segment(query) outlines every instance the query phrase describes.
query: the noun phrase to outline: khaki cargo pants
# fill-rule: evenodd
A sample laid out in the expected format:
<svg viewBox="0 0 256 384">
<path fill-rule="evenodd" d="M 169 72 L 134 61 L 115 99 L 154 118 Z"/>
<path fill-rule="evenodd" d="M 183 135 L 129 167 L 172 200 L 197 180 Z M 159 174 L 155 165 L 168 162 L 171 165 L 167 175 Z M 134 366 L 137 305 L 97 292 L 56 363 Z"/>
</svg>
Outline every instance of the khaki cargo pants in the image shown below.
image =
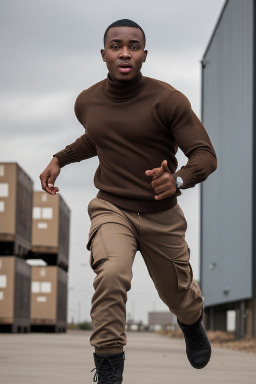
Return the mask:
<svg viewBox="0 0 256 384">
<path fill-rule="evenodd" d="M 111 203 L 96 197 L 89 202 L 88 208 L 91 224 L 87 248 L 90 252 L 90 264 L 96 275 L 93 285 L 95 290 L 92 300 L 91 315 L 93 326 L 93 332 L 89 343 L 95 347 L 96 353 L 121 353 L 127 340 L 125 330 L 127 292 L 131 287 L 133 261 L 137 250 L 139 250 L 146 264 L 149 273 L 162 300 L 175 315 L 185 324 L 193 324 L 200 316 L 204 310 L 202 297 L 200 289 L 193 279 L 193 273 L 189 262 L 190 256 L 190 250 L 185 240 L 185 233 L 188 225 L 183 212 L 178 204 L 168 210 L 156 213 L 139 213 L 119 208 Z"/>
</svg>

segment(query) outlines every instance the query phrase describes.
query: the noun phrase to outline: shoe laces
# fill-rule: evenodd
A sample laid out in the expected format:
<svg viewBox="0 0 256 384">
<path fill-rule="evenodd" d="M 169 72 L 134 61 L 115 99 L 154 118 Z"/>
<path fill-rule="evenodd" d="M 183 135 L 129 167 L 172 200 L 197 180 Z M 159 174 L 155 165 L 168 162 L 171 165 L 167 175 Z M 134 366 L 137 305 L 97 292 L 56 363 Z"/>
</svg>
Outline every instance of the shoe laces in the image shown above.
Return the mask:
<svg viewBox="0 0 256 384">
<path fill-rule="evenodd" d="M 189 346 L 194 349 L 195 348 L 199 348 L 204 346 L 205 344 L 205 339 L 203 335 L 201 330 L 200 329 L 200 324 L 197 326 L 193 328 L 195 329 L 191 330 L 190 330 L 188 338 Z"/>
<path fill-rule="evenodd" d="M 106 357 L 103 357 L 98 366 L 98 370 L 96 367 L 92 370 L 91 371 L 92 373 L 95 369 L 96 371 L 92 381 L 96 382 L 101 379 L 104 383 L 106 382 L 106 384 L 114 384 L 117 379 L 116 374 L 117 376 L 117 371 L 113 364 L 107 355 Z M 105 380 L 108 380 L 107 383 Z M 110 369 L 111 366 L 111 371 Z"/>
</svg>

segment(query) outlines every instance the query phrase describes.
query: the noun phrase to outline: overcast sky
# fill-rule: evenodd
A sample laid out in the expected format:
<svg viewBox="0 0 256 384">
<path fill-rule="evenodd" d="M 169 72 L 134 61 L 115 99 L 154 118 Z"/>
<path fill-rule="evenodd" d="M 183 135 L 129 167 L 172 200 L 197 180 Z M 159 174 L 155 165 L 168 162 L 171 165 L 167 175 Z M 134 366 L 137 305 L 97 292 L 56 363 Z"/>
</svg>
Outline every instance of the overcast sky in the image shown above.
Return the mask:
<svg viewBox="0 0 256 384">
<path fill-rule="evenodd" d="M 196 114 L 200 118 L 201 60 L 224 4 L 225 0 L 147 0 L 123 2 L 112 0 L 108 1 L 54 0 L 9 0 L 1 3 L 0 18 L 1 59 L 0 86 L 1 101 L 0 106 L 0 161 L 17 162 L 33 180 L 35 190 L 41 190 L 39 176 L 50 161 L 54 153 L 62 149 L 84 133 L 83 127 L 76 119 L 73 109 L 76 97 L 83 90 L 106 77 L 107 69 L 100 56 L 105 29 L 114 21 L 123 18 L 129 18 L 137 22 L 144 29 L 147 40 L 148 58 L 142 69 L 143 75 L 155 78 L 169 83 L 188 97 Z M 69 278 L 69 320 L 72 316 L 77 320 L 90 319 L 90 304 L 93 291 L 92 285 L 94 273 L 88 265 L 89 253 L 85 247 L 90 226 L 87 208 L 89 201 L 95 197 L 98 191 L 93 184 L 93 177 L 98 164 L 97 157 L 64 167 L 55 185 L 59 187 L 61 194 L 71 209 L 71 232 Z M 147 312 L 153 310 L 167 310 L 166 306 L 162 303 L 148 274 L 140 253 L 137 253 L 134 261 L 132 288 L 128 294 L 127 317 L 133 316 L 137 320 L 147 321 Z M 188 221 L 186 238 L 191 250 L 191 261 L 195 279 L 199 279 L 199 185 L 192 189 L 184 190 L 178 201 Z M 178 156 L 178 169 L 188 161 L 179 149 Z"/>
</svg>

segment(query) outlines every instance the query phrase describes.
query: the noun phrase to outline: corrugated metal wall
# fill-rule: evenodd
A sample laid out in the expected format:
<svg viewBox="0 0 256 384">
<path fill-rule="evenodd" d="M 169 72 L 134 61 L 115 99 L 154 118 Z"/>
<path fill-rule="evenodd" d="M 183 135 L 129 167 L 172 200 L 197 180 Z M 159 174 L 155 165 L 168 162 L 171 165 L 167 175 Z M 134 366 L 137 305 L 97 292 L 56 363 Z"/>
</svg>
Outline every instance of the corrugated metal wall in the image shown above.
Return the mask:
<svg viewBox="0 0 256 384">
<path fill-rule="evenodd" d="M 202 87 L 202 121 L 208 132 L 217 154 L 218 168 L 201 186 L 201 285 L 206 306 L 251 297 L 252 293 L 252 201 L 253 109 L 253 0 L 228 0 L 225 5 L 215 30 L 203 58 Z"/>
</svg>

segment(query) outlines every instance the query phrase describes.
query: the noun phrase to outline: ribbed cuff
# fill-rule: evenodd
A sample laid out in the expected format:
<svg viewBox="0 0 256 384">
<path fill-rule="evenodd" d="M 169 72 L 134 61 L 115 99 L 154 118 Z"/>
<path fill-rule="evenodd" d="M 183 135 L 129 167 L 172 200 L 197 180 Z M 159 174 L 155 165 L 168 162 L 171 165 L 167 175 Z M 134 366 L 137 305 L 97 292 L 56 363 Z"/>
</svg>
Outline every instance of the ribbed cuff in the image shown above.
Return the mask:
<svg viewBox="0 0 256 384">
<path fill-rule="evenodd" d="M 61 168 L 73 162 L 76 162 L 76 157 L 74 153 L 70 147 L 66 147 L 66 148 L 60 151 L 53 155 L 53 157 L 57 157 L 59 159 L 60 165 Z"/>
<path fill-rule="evenodd" d="M 191 170 L 185 168 L 181 168 L 181 169 L 173 174 L 173 176 L 181 177 L 183 181 L 183 186 L 179 188 L 181 189 L 184 189 L 193 187 L 196 183 L 197 181 L 196 174 Z"/>
<path fill-rule="evenodd" d="M 112 347 L 95 347 L 95 353 L 101 355 L 109 354 L 113 354 L 122 353 L 123 351 L 123 346 L 114 346 Z"/>
</svg>

